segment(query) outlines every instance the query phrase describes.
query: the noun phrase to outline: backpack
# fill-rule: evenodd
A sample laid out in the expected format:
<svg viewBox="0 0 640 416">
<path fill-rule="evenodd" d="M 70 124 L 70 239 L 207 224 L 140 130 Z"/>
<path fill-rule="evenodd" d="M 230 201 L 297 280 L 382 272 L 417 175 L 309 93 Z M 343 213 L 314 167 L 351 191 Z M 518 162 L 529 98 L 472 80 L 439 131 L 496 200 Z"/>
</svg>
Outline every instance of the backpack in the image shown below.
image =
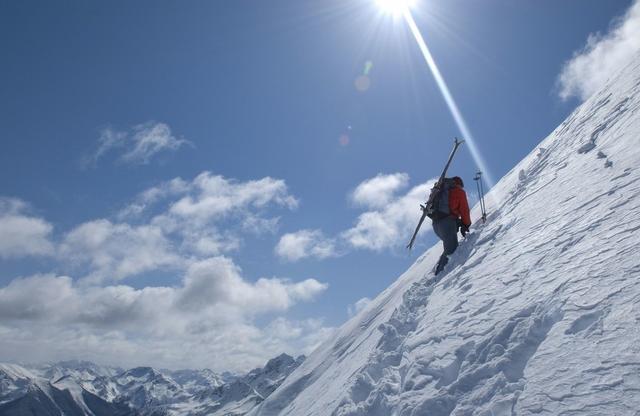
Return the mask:
<svg viewBox="0 0 640 416">
<path fill-rule="evenodd" d="M 441 219 L 450 215 L 451 213 L 449 206 L 449 191 L 456 186 L 453 178 L 444 178 L 440 186 L 437 185 L 432 188 L 428 201 L 429 201 L 426 207 L 428 216 L 433 219 Z"/>
</svg>

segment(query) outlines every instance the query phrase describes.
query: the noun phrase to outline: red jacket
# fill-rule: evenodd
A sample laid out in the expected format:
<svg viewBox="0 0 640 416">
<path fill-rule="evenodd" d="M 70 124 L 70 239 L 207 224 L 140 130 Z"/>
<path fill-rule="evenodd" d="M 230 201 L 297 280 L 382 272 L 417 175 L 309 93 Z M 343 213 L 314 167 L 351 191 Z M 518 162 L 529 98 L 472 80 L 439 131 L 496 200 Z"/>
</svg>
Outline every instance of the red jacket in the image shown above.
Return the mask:
<svg viewBox="0 0 640 416">
<path fill-rule="evenodd" d="M 451 215 L 457 218 L 461 218 L 463 223 L 468 226 L 471 226 L 470 211 L 465 191 L 459 186 L 455 186 L 449 190 L 449 208 Z"/>
</svg>

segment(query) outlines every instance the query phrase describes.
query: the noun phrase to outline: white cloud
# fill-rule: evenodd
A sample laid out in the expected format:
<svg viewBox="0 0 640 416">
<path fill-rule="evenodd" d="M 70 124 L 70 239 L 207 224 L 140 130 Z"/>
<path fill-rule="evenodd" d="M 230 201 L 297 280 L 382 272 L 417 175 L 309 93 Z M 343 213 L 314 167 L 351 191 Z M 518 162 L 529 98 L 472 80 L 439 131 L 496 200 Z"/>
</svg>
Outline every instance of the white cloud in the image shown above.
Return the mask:
<svg viewBox="0 0 640 416">
<path fill-rule="evenodd" d="M 205 171 L 201 173 L 190 182 L 180 178 L 175 178 L 143 191 L 127 206 L 118 213 L 118 218 L 124 220 L 137 218 L 159 207 L 164 215 L 159 215 L 155 221 L 169 224 L 172 219 L 182 218 L 198 224 L 205 224 L 229 218 L 241 218 L 246 222 L 245 227 L 254 226 L 261 229 L 271 230 L 278 220 L 271 217 L 262 222 L 258 215 L 271 206 L 294 209 L 298 206 L 298 200 L 289 193 L 286 181 L 269 177 L 241 182 Z"/>
<path fill-rule="evenodd" d="M 0 198 L 0 242 L 0 258 L 18 258 L 28 256 L 44 256 L 53 254 L 54 250 L 54 246 L 50 239 L 53 228 L 47 221 L 29 214 L 28 206 L 22 201 L 14 198 Z"/>
<path fill-rule="evenodd" d="M 198 229 L 189 225 L 188 222 L 184 222 L 185 228 L 179 230 L 179 239 L 181 239 L 181 251 L 190 256 L 200 258 L 205 257 L 238 251 L 241 248 L 242 242 L 241 236 L 235 231 L 229 230 L 225 231 L 221 231 L 216 227 L 212 225 L 205 228 Z"/>
<path fill-rule="evenodd" d="M 48 275 L 38 275 L 28 278 L 20 278 L 12 280 L 6 287 L 0 289 L 0 316 L 3 320 L 14 320 L 45 319 L 51 316 L 51 312 L 56 310 L 65 311 L 65 305 L 73 295 L 71 288 L 71 279 L 67 277 L 54 278 Z"/>
<path fill-rule="evenodd" d="M 629 62 L 632 57 L 640 51 L 640 0 L 636 0 L 623 17 L 615 20 L 606 34 L 595 33 L 590 35 L 583 49 L 575 53 L 571 60 L 565 63 L 558 80 L 560 90 L 559 94 L 562 99 L 566 100 L 574 96 L 584 100 L 604 86 L 609 77 Z"/>
<path fill-rule="evenodd" d="M 123 365 L 137 365 L 148 364 L 165 367 L 196 368 L 207 366 L 219 369 L 246 370 L 282 352 L 307 353 L 331 331 L 314 320 L 295 322 L 279 316 L 262 328 L 254 320 L 266 314 L 283 313 L 297 303 L 311 301 L 324 292 L 328 286 L 314 279 L 295 282 L 274 278 L 262 278 L 255 282 L 246 281 L 232 260 L 224 257 L 203 260 L 193 264 L 186 272 L 180 285 L 176 287 L 147 287 L 139 289 L 124 285 L 102 287 L 77 285 L 68 277 L 49 274 L 16 279 L 0 289 L 0 332 L 3 340 L 0 344 L 0 354 L 7 359 L 32 361 L 42 359 L 86 358 Z"/>
<path fill-rule="evenodd" d="M 132 127 L 128 132 L 114 130 L 111 126 L 103 129 L 98 140 L 98 148 L 92 156 L 84 160 L 85 165 L 91 164 L 95 164 L 108 153 L 117 152 L 117 157 L 119 162 L 130 164 L 148 164 L 155 156 L 161 152 L 178 150 L 181 146 L 192 143 L 184 139 L 178 139 L 173 135 L 169 126 L 163 123 L 149 122 Z"/>
<path fill-rule="evenodd" d="M 195 309 L 213 308 L 223 305 L 240 308 L 247 314 L 253 314 L 286 310 L 298 301 L 309 301 L 325 290 L 328 286 L 312 278 L 295 284 L 285 280 L 274 278 L 262 278 L 253 283 L 249 283 L 242 279 L 239 268 L 227 257 L 217 257 L 199 262 L 191 266 L 186 274 L 183 288 L 178 299 L 178 304 L 182 307 L 188 309 Z"/>
<path fill-rule="evenodd" d="M 182 249 L 201 255 L 215 255 L 239 249 L 241 242 L 240 233 L 259 235 L 263 233 L 275 233 L 279 223 L 279 218 L 267 216 L 267 209 L 274 208 L 295 209 L 299 203 L 289 192 L 285 181 L 268 177 L 257 180 L 239 182 L 206 172 L 202 172 L 190 182 L 176 179 L 143 192 L 133 204 L 139 213 L 152 209 L 154 205 L 164 205 L 159 213 L 151 219 L 151 223 L 161 228 L 165 234 L 178 235 L 183 242 Z"/>
<path fill-rule="evenodd" d="M 163 123 L 146 123 L 146 124 L 135 126 L 130 140 L 132 145 L 121 157 L 122 161 L 135 164 L 140 163 L 147 164 L 153 156 L 162 151 L 168 150 L 175 151 L 183 145 L 189 143 L 183 139 L 178 139 L 172 135 L 170 127 Z"/>
<path fill-rule="evenodd" d="M 285 181 L 269 178 L 241 182 L 204 172 L 192 180 L 176 178 L 144 191 L 112 220 L 97 219 L 83 223 L 62 234 L 55 244 L 48 240 L 53 228 L 47 222 L 29 215 L 26 203 L 12 199 L 0 199 L 0 232 L 20 230 L 19 238 L 0 241 L 0 256 L 50 253 L 60 267 L 82 278 L 44 274 L 12 280 L 0 290 L 0 355 L 11 360 L 32 361 L 81 358 L 129 366 L 150 364 L 165 367 L 208 367 L 224 370 L 245 370 L 264 363 L 268 359 L 285 351 L 292 354 L 307 353 L 332 331 L 317 320 L 290 321 L 283 316 L 293 305 L 312 301 L 326 291 L 328 285 L 312 278 L 295 281 L 277 277 L 263 277 L 253 281 L 247 280 L 232 259 L 223 255 L 241 247 L 245 235 L 275 232 L 280 218 L 272 216 L 272 209 L 295 209 L 299 202 L 289 193 Z M 155 271 L 174 286 L 148 287 L 121 283 L 130 277 L 144 275 L 137 283 L 153 279 Z"/>
<path fill-rule="evenodd" d="M 351 247 L 359 249 L 368 249 L 378 251 L 394 247 L 402 247 L 408 240 L 420 215 L 419 205 L 424 202 L 429 191 L 433 185 L 434 179 L 426 183 L 413 187 L 405 194 L 389 200 L 385 205 L 359 215 L 354 226 L 341 234 L 341 238 Z M 423 232 L 427 227 L 422 228 Z"/>
<path fill-rule="evenodd" d="M 396 193 L 407 186 L 409 181 L 409 176 L 405 173 L 386 174 L 379 174 L 373 178 L 365 180 L 357 186 L 350 196 L 351 201 L 356 205 L 371 208 L 381 208 L 387 205 L 395 197 Z"/>
<path fill-rule="evenodd" d="M 257 180 L 242 182 L 237 182 L 218 175 L 213 175 L 209 172 L 203 172 L 195 178 L 190 187 L 191 192 L 171 205 L 169 210 L 170 214 L 181 217 L 188 217 L 204 223 L 211 220 L 231 215 L 246 214 L 246 210 L 258 210 L 272 204 L 292 209 L 297 207 L 298 201 L 288 193 L 286 183 L 282 180 L 267 177 Z"/>
<path fill-rule="evenodd" d="M 134 200 L 134 201 L 121 210 L 117 215 L 118 219 L 123 220 L 136 218 L 145 213 L 148 209 L 159 201 L 187 193 L 190 188 L 190 183 L 178 177 L 150 188 L 140 193 Z"/>
<path fill-rule="evenodd" d="M 303 230 L 283 235 L 274 250 L 277 256 L 288 261 L 296 261 L 307 258 L 316 258 L 321 259 L 340 255 L 351 249 L 362 249 L 379 251 L 396 247 L 404 247 L 414 230 L 421 213 L 419 206 L 424 202 L 433 186 L 435 179 L 414 187 L 403 194 L 398 192 L 408 185 L 409 177 L 405 172 L 388 175 L 380 174 L 359 184 L 349 196 L 355 204 L 365 207 L 369 210 L 361 213 L 356 220 L 354 226 L 340 233 L 334 238 L 328 237 L 320 230 Z M 421 234 L 430 228 L 425 226 L 421 230 Z"/>
<path fill-rule="evenodd" d="M 350 317 L 352 317 L 356 315 L 370 304 L 371 300 L 370 298 L 364 297 L 356 301 L 353 305 L 349 305 L 347 310 L 349 318 Z"/>
<path fill-rule="evenodd" d="M 297 261 L 301 259 L 311 257 L 321 259 L 337 256 L 337 253 L 334 240 L 326 238 L 321 230 L 300 230 L 300 231 L 283 235 L 275 248 L 275 254 L 282 259 L 289 261 Z"/>
<path fill-rule="evenodd" d="M 92 281 L 117 280 L 160 269 L 185 267 L 199 259 L 234 252 L 242 246 L 244 234 L 258 235 L 276 232 L 280 218 L 267 215 L 272 208 L 294 209 L 299 203 L 289 192 L 285 181 L 268 177 L 242 182 L 203 172 L 190 181 L 177 177 L 141 192 L 133 201 L 116 215 L 118 223 L 103 219 L 91 221 L 78 226 L 65 235 L 58 251 L 62 260 L 87 269 L 88 276 Z"/>
<path fill-rule="evenodd" d="M 131 276 L 158 269 L 179 266 L 183 261 L 161 229 L 152 225 L 133 226 L 126 224 L 116 224 L 104 219 L 83 223 L 66 234 L 59 248 L 59 256 L 63 259 L 77 265 L 88 266 L 90 270 L 89 279 L 96 281 L 102 281 L 107 279 L 120 280 Z"/>
</svg>

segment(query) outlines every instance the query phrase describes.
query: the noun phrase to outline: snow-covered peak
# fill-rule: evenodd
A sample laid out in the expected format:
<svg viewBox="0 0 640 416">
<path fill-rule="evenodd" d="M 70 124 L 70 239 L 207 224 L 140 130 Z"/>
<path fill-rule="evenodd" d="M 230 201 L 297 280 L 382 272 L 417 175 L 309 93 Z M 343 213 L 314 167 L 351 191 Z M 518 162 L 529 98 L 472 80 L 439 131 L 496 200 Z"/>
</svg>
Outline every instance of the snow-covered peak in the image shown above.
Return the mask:
<svg viewBox="0 0 640 416">
<path fill-rule="evenodd" d="M 164 372 L 170 375 L 172 379 L 180 385 L 184 389 L 190 393 L 195 394 L 204 391 L 214 389 L 232 380 L 233 379 L 227 376 L 218 374 L 208 369 L 201 370 L 178 370 L 174 371 L 164 370 Z"/>
<path fill-rule="evenodd" d="M 186 400 L 189 395 L 180 385 L 171 378 L 150 367 L 138 367 L 126 371 L 119 375 L 114 377 L 113 380 L 118 386 L 120 393 L 120 397 L 130 403 L 137 408 L 143 408 L 164 405 Z"/>
<path fill-rule="evenodd" d="M 63 391 L 67 391 L 72 397 L 75 404 L 79 406 L 85 414 L 90 415 L 94 415 L 85 401 L 85 391 L 78 382 L 73 379 L 70 375 L 66 375 L 52 383 L 51 384 L 54 388 Z"/>
<path fill-rule="evenodd" d="M 35 373 L 21 366 L 14 364 L 0 363 L 0 377 L 3 377 L 3 379 L 14 381 L 25 379 L 32 379 L 36 377 Z"/>
<path fill-rule="evenodd" d="M 432 270 L 442 250 L 440 244 L 427 251 L 402 276 L 307 358 L 251 415 L 436 415 L 634 415 L 640 407 L 640 306 L 640 259 L 637 255 L 640 239 L 640 55 L 576 111 L 496 185 L 487 198 L 489 216 L 487 224 L 474 224 L 471 235 L 463 242 L 437 281 Z M 480 217 L 477 206 L 472 218 Z"/>
<path fill-rule="evenodd" d="M 0 403 L 8 402 L 26 393 L 37 377 L 34 373 L 20 366 L 11 364 L 0 364 Z"/>
<path fill-rule="evenodd" d="M 263 368 L 258 368 L 253 370 L 239 380 L 249 385 L 263 398 L 271 394 L 293 370 L 299 366 L 303 362 L 305 357 L 301 356 L 296 359 L 286 354 L 283 354 L 270 360 L 266 364 Z"/>
<path fill-rule="evenodd" d="M 43 364 L 33 367 L 33 372 L 45 379 L 54 381 L 66 376 L 70 376 L 75 380 L 81 383 L 88 390 L 94 393 L 96 388 L 99 390 L 106 380 L 111 377 L 122 372 L 122 370 L 116 367 L 98 365 L 87 361 L 71 360 L 52 363 Z"/>
<path fill-rule="evenodd" d="M 151 367 L 138 367 L 123 371 L 117 368 L 80 361 L 67 361 L 26 367 L 12 364 L 0 364 L 0 414 L 20 414 L 26 408 L 31 409 L 25 414 L 58 414 L 61 410 L 64 414 L 93 415 L 131 415 L 135 414 L 177 416 L 197 416 L 244 415 L 264 399 L 303 361 L 304 357 L 293 358 L 284 354 L 271 360 L 262 368 L 258 368 L 245 375 L 236 375 L 226 372 L 219 374 L 207 369 L 197 370 L 158 370 Z"/>
<path fill-rule="evenodd" d="M 74 378 L 79 372 L 64 375 L 54 380 L 45 378 L 40 375 L 41 366 L 28 369 L 22 366 L 10 364 L 0 364 L 0 415 L 76 415 L 99 416 L 132 416 L 136 413 L 126 403 L 113 402 L 107 398 L 94 393 L 84 387 L 84 381 Z"/>
<path fill-rule="evenodd" d="M 117 374 L 122 372 L 123 370 L 117 367 L 101 365 L 96 364 L 89 361 L 77 360 L 68 360 L 51 364 L 51 367 L 56 367 L 64 369 L 71 371 L 75 371 L 87 373 L 91 374 L 95 376 L 113 376 Z"/>
<path fill-rule="evenodd" d="M 118 380 L 125 384 L 129 382 L 149 382 L 157 380 L 165 382 L 169 382 L 163 374 L 151 367 L 137 367 L 125 371 L 121 374 L 117 376 Z"/>
</svg>

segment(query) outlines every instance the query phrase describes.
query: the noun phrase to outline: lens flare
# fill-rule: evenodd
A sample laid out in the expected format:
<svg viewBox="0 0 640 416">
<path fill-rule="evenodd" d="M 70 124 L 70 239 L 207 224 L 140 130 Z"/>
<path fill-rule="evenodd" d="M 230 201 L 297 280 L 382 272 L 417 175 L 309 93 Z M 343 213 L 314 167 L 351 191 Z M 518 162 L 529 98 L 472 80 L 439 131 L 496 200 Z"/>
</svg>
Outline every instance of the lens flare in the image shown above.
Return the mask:
<svg viewBox="0 0 640 416">
<path fill-rule="evenodd" d="M 386 13 L 396 16 L 400 16 L 414 6 L 417 0 L 375 0 L 379 8 Z"/>
<path fill-rule="evenodd" d="M 450 111 L 455 122 L 463 137 L 468 145 L 472 156 L 479 169 L 484 172 L 484 178 L 489 188 L 493 187 L 494 182 L 476 144 L 476 142 L 453 97 L 433 57 L 408 8 L 404 8 L 402 14 L 417 42 L 419 47 L 430 70 Z"/>
</svg>

